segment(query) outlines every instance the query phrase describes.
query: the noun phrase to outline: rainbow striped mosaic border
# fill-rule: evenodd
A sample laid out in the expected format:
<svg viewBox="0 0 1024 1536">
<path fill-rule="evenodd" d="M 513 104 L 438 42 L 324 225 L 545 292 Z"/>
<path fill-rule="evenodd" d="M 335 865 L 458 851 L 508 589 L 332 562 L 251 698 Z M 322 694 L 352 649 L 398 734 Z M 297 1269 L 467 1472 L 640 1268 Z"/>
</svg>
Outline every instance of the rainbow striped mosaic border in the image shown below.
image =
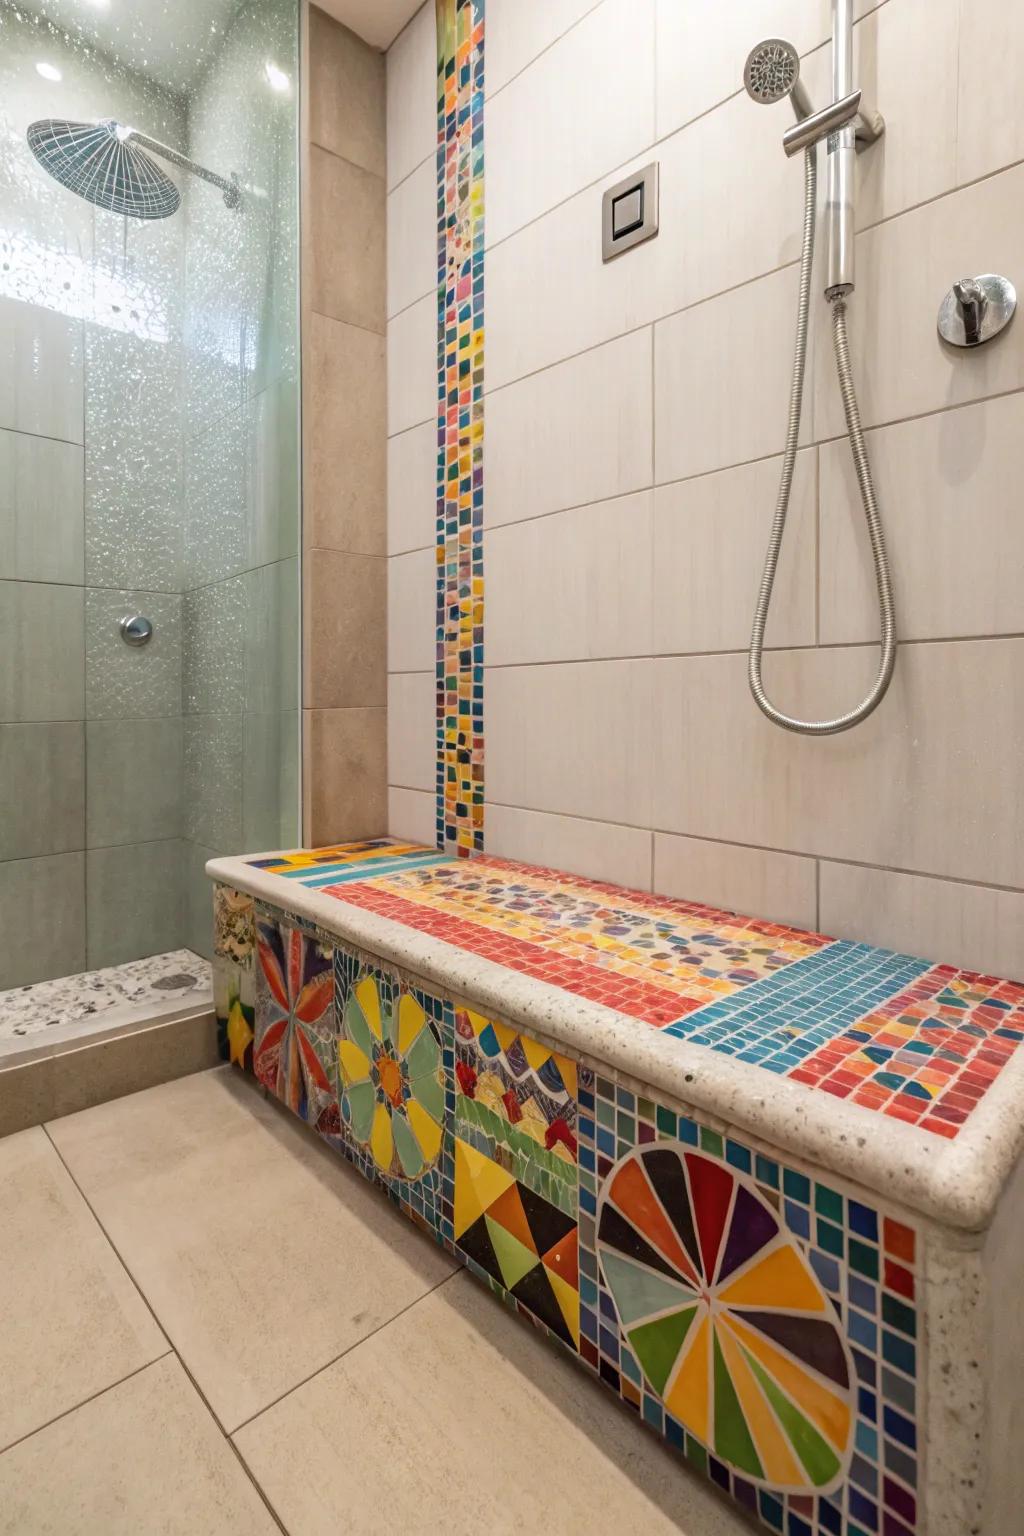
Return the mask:
<svg viewBox="0 0 1024 1536">
<path fill-rule="evenodd" d="M 437 716 L 437 847 L 462 857 L 483 849 L 484 749 L 483 724 L 483 358 L 484 336 L 484 185 L 483 174 L 484 0 L 437 0 L 438 80 L 437 194 L 438 212 L 438 371 L 436 712 Z"/>
</svg>

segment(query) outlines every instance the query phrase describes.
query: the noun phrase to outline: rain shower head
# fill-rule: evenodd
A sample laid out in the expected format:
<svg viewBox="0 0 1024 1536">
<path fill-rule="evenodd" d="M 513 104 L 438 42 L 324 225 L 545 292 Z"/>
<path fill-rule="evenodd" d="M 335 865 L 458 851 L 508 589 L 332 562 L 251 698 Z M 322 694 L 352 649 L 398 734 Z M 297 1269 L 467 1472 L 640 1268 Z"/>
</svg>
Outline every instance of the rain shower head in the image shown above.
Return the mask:
<svg viewBox="0 0 1024 1536">
<path fill-rule="evenodd" d="M 236 180 L 228 181 L 146 135 L 108 119 L 90 124 L 49 118 L 32 123 L 27 130 L 28 145 L 41 166 L 62 185 L 96 205 L 113 212 L 142 219 L 157 219 L 173 215 L 180 205 L 180 193 L 172 180 L 152 158 L 153 153 L 222 189 L 225 203 L 232 208 L 241 200 Z"/>
<path fill-rule="evenodd" d="M 751 50 L 745 62 L 743 76 L 746 89 L 752 99 L 761 104 L 772 104 L 789 96 L 797 119 L 801 120 L 812 112 L 811 104 L 805 89 L 800 82 L 800 58 L 795 46 L 785 39 L 769 38 L 762 41 Z"/>
</svg>

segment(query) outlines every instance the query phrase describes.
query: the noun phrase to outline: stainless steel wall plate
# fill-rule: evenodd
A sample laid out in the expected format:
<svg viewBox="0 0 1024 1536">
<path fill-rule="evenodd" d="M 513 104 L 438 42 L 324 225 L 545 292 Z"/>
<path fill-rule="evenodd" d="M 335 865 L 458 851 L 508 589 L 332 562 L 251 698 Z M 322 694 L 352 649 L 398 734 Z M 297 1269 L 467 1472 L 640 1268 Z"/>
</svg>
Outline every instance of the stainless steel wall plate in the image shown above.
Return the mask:
<svg viewBox="0 0 1024 1536">
<path fill-rule="evenodd" d="M 124 616 L 121 620 L 119 626 L 120 633 L 125 643 L 130 646 L 137 647 L 143 646 L 149 642 L 153 633 L 153 625 L 149 619 L 138 614 Z"/>
<path fill-rule="evenodd" d="M 658 234 L 659 175 L 657 162 L 653 162 L 624 178 L 604 193 L 602 208 L 602 261 L 606 262 Z"/>
<path fill-rule="evenodd" d="M 958 279 L 941 303 L 937 323 L 940 336 L 953 346 L 970 348 L 983 344 L 999 334 L 1010 322 L 1016 309 L 1016 294 L 1014 286 L 1008 279 L 996 274 L 984 274 L 977 277 Z"/>
</svg>

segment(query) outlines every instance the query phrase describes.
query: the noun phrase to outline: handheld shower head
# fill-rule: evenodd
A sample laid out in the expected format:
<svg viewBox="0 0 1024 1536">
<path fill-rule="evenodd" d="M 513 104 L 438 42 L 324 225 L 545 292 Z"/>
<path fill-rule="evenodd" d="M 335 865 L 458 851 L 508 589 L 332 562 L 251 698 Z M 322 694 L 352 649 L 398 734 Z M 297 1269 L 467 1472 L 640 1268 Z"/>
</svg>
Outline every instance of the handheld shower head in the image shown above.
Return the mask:
<svg viewBox="0 0 1024 1536">
<path fill-rule="evenodd" d="M 753 47 L 746 60 L 743 73 L 745 88 L 752 99 L 761 104 L 772 104 L 789 96 L 798 122 L 811 114 L 812 108 L 805 89 L 800 82 L 800 58 L 795 46 L 787 40 L 769 37 Z"/>
</svg>

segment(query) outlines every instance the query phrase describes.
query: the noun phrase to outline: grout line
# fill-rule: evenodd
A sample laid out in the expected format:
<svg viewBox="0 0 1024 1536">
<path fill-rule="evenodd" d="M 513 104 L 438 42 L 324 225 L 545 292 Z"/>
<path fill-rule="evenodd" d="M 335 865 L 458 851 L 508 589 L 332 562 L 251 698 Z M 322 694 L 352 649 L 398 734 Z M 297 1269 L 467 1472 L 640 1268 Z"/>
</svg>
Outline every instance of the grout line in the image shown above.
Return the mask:
<svg viewBox="0 0 1024 1536">
<path fill-rule="evenodd" d="M 423 156 L 415 165 L 392 186 L 387 186 L 385 176 L 386 194 L 388 199 L 429 162 L 436 163 L 437 148 L 433 146 L 427 155 Z"/>
<path fill-rule="evenodd" d="M 289 1397 L 331 1368 L 341 1360 L 358 1349 L 444 1286 L 457 1278 L 464 1272 L 466 1266 L 459 1264 L 453 1271 L 365 1335 L 348 1346 L 332 1359 L 253 1414 L 231 1432 L 233 1437 Z"/>
<path fill-rule="evenodd" d="M 821 642 L 821 476 L 821 457 L 819 449 L 815 445 L 814 452 L 814 484 L 815 506 L 814 531 L 814 633 L 815 645 L 819 646 Z"/>
<path fill-rule="evenodd" d="M 307 141 L 307 149 L 315 149 L 368 176 L 379 182 L 386 192 L 386 176 L 356 161 L 314 138 L 310 136 Z"/>
<path fill-rule="evenodd" d="M 596 825 L 708 843 L 749 851 L 770 853 L 807 862 L 814 861 L 976 888 L 1024 897 L 1024 888 L 925 870 L 876 863 L 835 854 L 820 854 L 815 851 L 744 842 L 699 832 L 681 830 L 677 827 L 643 826 L 596 816 L 583 816 L 575 813 L 514 804 L 488 798 L 485 805 Z M 412 789 L 412 786 L 391 785 L 388 787 Z"/>
<path fill-rule="evenodd" d="M 123 1376 L 83 1398 L 78 1402 L 8 1443 L 0 1447 L 0 1458 L 9 1451 L 103 1396 L 165 1359 L 175 1354 L 174 1348 L 169 1347 L 161 1353 Z"/>
<path fill-rule="evenodd" d="M 485 90 L 485 106 L 507 89 L 507 87 L 520 78 L 532 68 L 534 64 L 553 49 L 599 9 L 606 0 L 596 0 L 566 28 L 535 54 L 519 69 L 499 86 L 489 93 Z"/>
</svg>

